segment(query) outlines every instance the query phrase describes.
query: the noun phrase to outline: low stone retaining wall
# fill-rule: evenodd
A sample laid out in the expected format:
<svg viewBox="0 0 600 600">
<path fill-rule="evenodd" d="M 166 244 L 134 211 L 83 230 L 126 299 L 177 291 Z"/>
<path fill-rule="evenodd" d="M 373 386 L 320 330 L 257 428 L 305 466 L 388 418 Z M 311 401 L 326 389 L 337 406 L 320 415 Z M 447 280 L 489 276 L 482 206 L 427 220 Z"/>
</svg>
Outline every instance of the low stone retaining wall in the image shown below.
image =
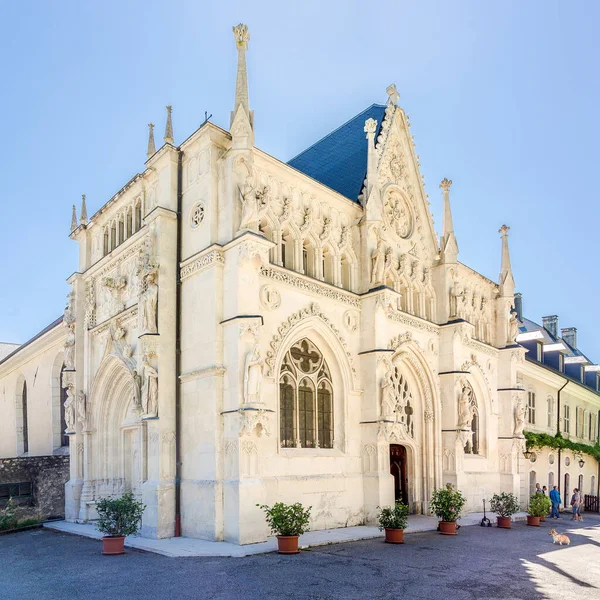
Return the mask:
<svg viewBox="0 0 600 600">
<path fill-rule="evenodd" d="M 69 456 L 60 455 L 58 456 L 37 456 L 0 459 L 0 509 L 5 508 L 8 502 L 7 494 L 13 497 L 13 501 L 17 507 L 17 515 L 20 519 L 30 517 L 49 519 L 65 517 L 65 496 L 64 487 L 69 478 Z"/>
</svg>

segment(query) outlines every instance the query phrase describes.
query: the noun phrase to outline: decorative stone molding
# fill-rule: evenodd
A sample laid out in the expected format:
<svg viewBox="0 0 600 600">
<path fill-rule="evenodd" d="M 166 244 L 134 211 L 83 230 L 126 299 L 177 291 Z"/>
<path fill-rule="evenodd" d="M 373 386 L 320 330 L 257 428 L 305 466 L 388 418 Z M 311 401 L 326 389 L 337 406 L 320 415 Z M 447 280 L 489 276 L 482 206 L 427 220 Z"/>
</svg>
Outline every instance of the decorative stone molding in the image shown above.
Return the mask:
<svg viewBox="0 0 600 600">
<path fill-rule="evenodd" d="M 262 263 L 268 263 L 268 248 L 252 241 L 245 241 L 240 244 L 239 253 L 239 263 L 241 267 L 254 259 L 258 259 Z"/>
<path fill-rule="evenodd" d="M 190 212 L 190 227 L 193 229 L 197 229 L 201 225 L 204 220 L 205 212 L 205 207 L 203 201 L 195 203 Z"/>
<path fill-rule="evenodd" d="M 387 421 L 379 421 L 378 434 L 378 439 L 390 443 L 406 441 L 412 441 L 412 439 L 406 430 L 406 428 L 402 423 Z"/>
<path fill-rule="evenodd" d="M 353 310 L 349 310 L 344 313 L 343 318 L 344 325 L 347 330 L 351 333 L 356 332 L 358 328 L 359 318 L 359 313 Z"/>
<path fill-rule="evenodd" d="M 180 280 L 183 281 L 192 275 L 203 271 L 216 265 L 225 265 L 225 258 L 223 252 L 220 250 L 212 250 L 206 254 L 180 268 Z"/>
<path fill-rule="evenodd" d="M 299 323 L 308 318 L 317 317 L 325 323 L 333 333 L 340 343 L 344 350 L 349 361 L 353 376 L 356 375 L 353 358 L 347 348 L 347 344 L 337 328 L 331 322 L 327 316 L 323 314 L 318 304 L 312 302 L 308 308 L 302 309 L 292 315 L 278 327 L 278 333 L 274 335 L 270 345 L 273 350 L 267 351 L 265 376 L 271 378 L 275 377 L 275 363 L 281 344 L 290 330 Z"/>
<path fill-rule="evenodd" d="M 360 308 L 360 299 L 352 293 L 337 289 L 308 280 L 290 273 L 285 270 L 273 267 L 272 265 L 263 265 L 259 271 L 260 276 L 271 279 L 278 282 L 284 283 L 298 289 L 328 298 L 335 301 L 341 302 L 356 308 Z"/>
<path fill-rule="evenodd" d="M 281 295 L 276 289 L 269 285 L 263 285 L 260 290 L 260 299 L 262 306 L 268 310 L 272 310 L 276 309 L 280 306 L 281 302 Z"/>
<path fill-rule="evenodd" d="M 96 284 L 95 279 L 91 278 L 85 283 L 85 304 L 86 308 L 85 317 L 85 324 L 88 329 L 95 327 L 96 323 L 96 297 L 95 288 Z"/>
<path fill-rule="evenodd" d="M 363 446 L 361 453 L 363 460 L 363 473 L 375 473 L 377 470 L 377 448 L 375 444 L 368 444 Z"/>
<path fill-rule="evenodd" d="M 222 376 L 226 373 L 226 368 L 222 365 L 217 365 L 201 369 L 185 373 L 179 376 L 181 383 L 186 383 L 198 379 L 211 376 Z"/>
<path fill-rule="evenodd" d="M 256 429 L 257 436 L 260 437 L 264 434 L 270 437 L 270 427 L 268 415 L 270 411 L 262 409 L 257 409 L 241 408 L 239 411 L 241 417 L 239 436 L 250 435 Z"/>
<path fill-rule="evenodd" d="M 397 311 L 387 310 L 386 313 L 387 318 L 395 322 L 400 323 L 424 331 L 435 334 L 436 336 L 440 335 L 439 327 L 433 324 L 427 323 Z"/>
</svg>

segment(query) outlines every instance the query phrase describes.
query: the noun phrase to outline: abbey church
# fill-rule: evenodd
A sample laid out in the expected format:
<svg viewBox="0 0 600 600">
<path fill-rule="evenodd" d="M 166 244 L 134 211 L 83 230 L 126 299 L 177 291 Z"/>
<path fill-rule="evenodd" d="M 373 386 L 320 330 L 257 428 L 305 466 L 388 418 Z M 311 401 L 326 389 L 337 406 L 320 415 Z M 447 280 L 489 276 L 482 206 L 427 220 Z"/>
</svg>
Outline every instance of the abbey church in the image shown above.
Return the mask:
<svg viewBox="0 0 600 600">
<path fill-rule="evenodd" d="M 436 202 L 444 203 L 442 236 L 436 235 L 408 121 L 394 84 L 388 86 L 386 103 L 371 105 L 286 163 L 254 146 L 255 119 L 249 100 L 246 58 L 250 36 L 245 24 L 232 28 L 238 53 L 235 99 L 228 130 L 207 121 L 180 145 L 175 143 L 169 106 L 163 144 L 157 149 L 151 125 L 146 167 L 89 218 L 85 201 L 72 218 L 70 237 L 80 246 L 64 315 L 28 343 L 13 348 L 0 362 L 0 458 L 69 455 L 64 510 L 67 521 L 93 522 L 97 499 L 131 490 L 146 504 L 141 535 L 160 539 L 177 535 L 245 544 L 263 541 L 269 533 L 258 504 L 301 502 L 312 507 L 311 530 L 374 523 L 376 508 L 403 499 L 414 513 L 428 513 L 432 491 L 450 481 L 468 497 L 467 511 L 481 511 L 483 499 L 499 491 L 515 492 L 524 506 L 535 482 L 558 484 L 564 494 L 579 483 L 586 494 L 598 495 L 596 460 L 545 449 L 526 457 L 524 430 L 566 435 L 591 445 L 598 439 L 598 368 L 577 347 L 575 328 L 558 330 L 558 316 L 545 317 L 542 326 L 526 318 L 511 270 L 508 226 L 498 223 L 498 280 L 493 282 L 460 262 L 451 209 L 451 181 L 443 178 Z"/>
</svg>

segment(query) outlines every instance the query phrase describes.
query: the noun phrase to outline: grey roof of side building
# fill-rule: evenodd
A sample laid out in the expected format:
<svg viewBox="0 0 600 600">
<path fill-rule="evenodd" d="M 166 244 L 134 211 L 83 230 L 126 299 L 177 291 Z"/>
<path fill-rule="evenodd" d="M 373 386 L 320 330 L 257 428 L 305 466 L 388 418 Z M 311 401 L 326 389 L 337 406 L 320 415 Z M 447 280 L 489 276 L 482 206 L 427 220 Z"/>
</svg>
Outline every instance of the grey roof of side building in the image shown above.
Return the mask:
<svg viewBox="0 0 600 600">
<path fill-rule="evenodd" d="M 519 329 L 521 333 L 527 333 L 537 331 L 541 333 L 543 337 L 541 341 L 545 344 L 550 343 L 561 343 L 566 347 L 567 351 L 562 353 L 567 357 L 583 357 L 585 361 L 590 365 L 596 364 L 586 356 L 581 350 L 574 348 L 563 338 L 559 336 L 555 336 L 541 325 L 524 317 Z M 597 394 L 600 395 L 600 392 L 586 381 L 581 381 L 545 362 L 540 362 L 532 357 L 526 356 L 527 360 L 532 362 L 559 375 L 564 378 Z"/>
<path fill-rule="evenodd" d="M 63 319 L 63 315 L 62 315 L 30 339 L 18 347 L 12 352 L 2 359 L 0 361 L 0 366 L 14 356 L 26 347 L 62 323 Z"/>
<path fill-rule="evenodd" d="M 365 121 L 371 117 L 377 121 L 375 141 L 379 135 L 386 108 L 384 105 L 373 104 L 290 160 L 286 163 L 355 202 L 358 202 L 358 198 L 362 190 L 367 171 L 367 163 L 368 145 L 364 131 Z"/>
</svg>

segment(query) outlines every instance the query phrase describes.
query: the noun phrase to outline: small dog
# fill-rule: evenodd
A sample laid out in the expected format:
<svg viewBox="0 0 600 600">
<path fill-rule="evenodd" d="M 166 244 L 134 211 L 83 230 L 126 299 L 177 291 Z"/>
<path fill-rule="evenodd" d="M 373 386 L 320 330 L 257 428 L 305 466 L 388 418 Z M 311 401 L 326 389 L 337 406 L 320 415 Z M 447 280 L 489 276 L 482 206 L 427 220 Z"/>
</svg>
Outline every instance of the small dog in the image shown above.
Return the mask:
<svg viewBox="0 0 600 600">
<path fill-rule="evenodd" d="M 560 534 L 553 528 L 549 533 L 553 538 L 553 542 L 554 544 L 558 543 L 560 545 L 566 544 L 567 546 L 570 545 L 570 539 L 567 535 L 561 534 Z"/>
</svg>

